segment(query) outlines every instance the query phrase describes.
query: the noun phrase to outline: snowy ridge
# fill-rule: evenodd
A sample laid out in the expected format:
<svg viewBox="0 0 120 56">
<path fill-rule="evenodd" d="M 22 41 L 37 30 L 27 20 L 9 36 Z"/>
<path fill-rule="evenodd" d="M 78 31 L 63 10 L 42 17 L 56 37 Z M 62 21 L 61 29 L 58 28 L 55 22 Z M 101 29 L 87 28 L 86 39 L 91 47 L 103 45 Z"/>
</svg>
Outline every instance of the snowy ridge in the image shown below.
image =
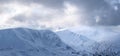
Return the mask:
<svg viewBox="0 0 120 56">
<path fill-rule="evenodd" d="M 74 56 L 72 55 L 76 56 L 77 55 L 71 52 L 77 52 L 70 47 L 63 43 L 56 34 L 49 30 L 35 30 L 24 28 L 13 28 L 15 29 L 10 29 L 0 30 L 0 56 Z"/>
<path fill-rule="evenodd" d="M 120 56 L 120 40 L 119 42 L 120 36 L 120 32 L 112 29 L 113 28 L 105 28 L 83 27 L 73 27 L 75 28 L 71 28 L 58 31 L 54 32 L 53 32 L 50 30 L 39 30 L 24 28 L 18 28 L 4 29 L 0 30 L 0 56 L 101 56 L 107 56 L 105 55 L 112 56 Z M 102 39 L 103 38 L 105 39 Z M 100 41 L 101 40 L 103 41 Z"/>
</svg>

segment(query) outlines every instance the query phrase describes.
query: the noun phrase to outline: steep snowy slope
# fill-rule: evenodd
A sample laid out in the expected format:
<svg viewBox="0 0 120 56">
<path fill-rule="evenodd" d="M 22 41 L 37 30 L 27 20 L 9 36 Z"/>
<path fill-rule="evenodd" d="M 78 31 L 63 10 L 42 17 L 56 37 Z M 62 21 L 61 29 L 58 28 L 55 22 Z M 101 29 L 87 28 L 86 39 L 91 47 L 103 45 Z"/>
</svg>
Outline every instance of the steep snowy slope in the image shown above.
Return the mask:
<svg viewBox="0 0 120 56">
<path fill-rule="evenodd" d="M 0 30 L 0 56 L 75 56 L 78 54 L 75 54 L 75 50 L 74 50 L 70 47 L 63 43 L 56 34 L 49 30 L 35 30 L 23 28 L 15 28 L 13 29 L 8 29 Z"/>
<path fill-rule="evenodd" d="M 60 35 L 59 36 L 63 42 L 64 42 L 70 46 L 71 46 L 75 49 L 77 50 L 81 50 L 81 51 L 86 49 L 91 45 L 95 43 L 96 42 L 92 40 L 87 38 L 87 37 L 80 34 L 75 33 L 69 30 L 62 30 L 64 31 L 59 31 L 55 32 L 58 34 L 56 35 Z"/>
<path fill-rule="evenodd" d="M 59 36 L 63 42 L 64 42 L 70 46 L 71 46 L 75 49 L 78 50 L 82 51 L 80 50 L 86 51 L 90 53 L 94 53 L 93 54 L 97 52 L 99 52 L 100 55 L 103 51 L 105 53 L 103 54 L 109 55 L 113 54 L 114 52 L 114 54 L 119 53 L 119 54 L 118 56 L 120 55 L 120 32 L 119 30 L 120 28 L 108 27 L 92 27 L 86 26 L 82 26 L 80 27 L 74 27 L 58 31 L 56 31 L 57 35 L 59 35 Z M 108 52 L 108 48 L 109 50 L 111 52 Z M 99 49 L 101 50 L 98 50 Z"/>
</svg>

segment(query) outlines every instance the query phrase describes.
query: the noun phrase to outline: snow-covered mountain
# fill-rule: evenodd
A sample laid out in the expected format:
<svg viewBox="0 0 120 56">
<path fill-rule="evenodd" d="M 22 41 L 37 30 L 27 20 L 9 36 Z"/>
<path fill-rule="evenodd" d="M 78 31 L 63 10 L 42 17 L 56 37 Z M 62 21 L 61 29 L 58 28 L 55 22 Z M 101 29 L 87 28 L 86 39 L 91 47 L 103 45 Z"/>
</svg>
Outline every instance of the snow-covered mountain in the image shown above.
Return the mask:
<svg viewBox="0 0 120 56">
<path fill-rule="evenodd" d="M 73 27 L 71 28 L 70 28 L 54 32 L 53 32 L 50 30 L 39 30 L 24 28 L 20 28 L 2 29 L 0 31 L 0 56 L 96 56 L 94 55 L 99 56 L 99 55 L 104 56 L 108 55 L 109 56 L 119 56 L 120 54 L 120 37 L 120 31 L 117 31 L 118 28 L 115 29 L 115 30 L 111 28 L 93 27 Z"/>
<path fill-rule="evenodd" d="M 58 36 L 59 36 L 61 40 L 73 48 L 78 51 L 86 51 L 86 53 L 91 53 L 97 55 L 97 54 L 101 54 L 102 56 L 106 56 L 102 54 L 104 54 L 108 55 L 109 56 L 109 55 L 113 56 L 114 53 L 115 56 L 119 56 L 120 55 L 120 32 L 119 30 L 120 28 L 108 27 L 92 27 L 86 26 L 82 26 L 80 27 L 74 27 L 70 28 L 57 31 L 56 32 Z M 119 55 L 118 54 L 119 52 Z"/>
<path fill-rule="evenodd" d="M 76 51 L 74 50 L 70 47 L 62 42 L 56 34 L 49 30 L 35 30 L 24 28 L 15 28 L 13 29 L 8 29 L 0 30 L 0 56 L 77 56 Z"/>
<path fill-rule="evenodd" d="M 88 48 L 89 46 L 95 43 L 96 43 L 96 42 L 90 39 L 83 35 L 75 33 L 69 30 L 65 30 L 61 31 L 58 31 L 56 32 L 57 34 L 63 42 L 64 42 L 75 49 L 75 50 L 79 51 L 80 49 L 81 51 Z"/>
</svg>

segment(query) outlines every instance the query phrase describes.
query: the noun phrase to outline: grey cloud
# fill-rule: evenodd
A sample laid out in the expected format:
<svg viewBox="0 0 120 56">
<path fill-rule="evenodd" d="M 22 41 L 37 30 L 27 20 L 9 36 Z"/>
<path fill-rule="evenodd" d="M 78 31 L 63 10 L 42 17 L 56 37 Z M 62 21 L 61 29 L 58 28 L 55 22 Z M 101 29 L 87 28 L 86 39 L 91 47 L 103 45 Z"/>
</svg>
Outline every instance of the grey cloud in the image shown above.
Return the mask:
<svg viewBox="0 0 120 56">
<path fill-rule="evenodd" d="M 0 3 L 6 3 L 11 1 L 13 0 L 0 0 Z"/>
<path fill-rule="evenodd" d="M 39 3 L 44 5 L 48 7 L 56 8 L 60 8 L 63 7 L 64 0 L 26 0 L 27 3 L 38 3 L 39 5 Z"/>
<path fill-rule="evenodd" d="M 85 9 L 90 11 L 97 10 L 102 9 L 100 8 L 105 8 L 109 6 L 104 0 L 66 0 L 69 2 L 76 5 L 77 6 L 81 8 L 81 7 L 85 8 Z"/>
<path fill-rule="evenodd" d="M 3 13 L 4 10 L 2 10 L 4 9 L 0 7 L 0 13 Z"/>
<path fill-rule="evenodd" d="M 98 24 L 103 25 L 120 25 L 120 15 L 119 17 L 120 13 L 120 10 L 116 11 L 112 10 L 113 11 L 107 11 L 110 13 L 107 13 L 107 16 L 101 16 L 102 18 Z M 120 8 L 119 7 L 119 9 L 120 9 Z"/>
<path fill-rule="evenodd" d="M 0 6 L 0 13 L 4 13 L 6 10 L 7 9 L 2 6 Z"/>
<path fill-rule="evenodd" d="M 113 6 L 109 7 L 101 11 L 103 11 L 101 14 L 98 15 L 101 17 L 101 20 L 97 23 L 98 25 L 108 25 L 110 26 L 113 25 L 116 26 L 116 25 L 120 25 L 120 16 L 119 15 L 120 15 L 120 4 L 119 3 L 116 5 L 118 7 L 118 10 L 117 11 L 113 8 Z M 105 11 L 105 12 L 104 12 Z"/>
<path fill-rule="evenodd" d="M 84 24 L 93 25 L 120 25 L 120 15 L 119 17 L 120 13 L 120 5 L 119 3 L 115 5 L 119 8 L 118 9 L 116 12 L 113 7 L 113 6 L 110 5 L 108 0 L 108 2 L 107 2 L 104 0 L 16 0 L 19 2 L 27 4 L 37 3 L 38 4 L 43 4 L 43 5 L 51 8 L 60 9 L 64 7 L 64 2 L 68 2 L 75 5 L 76 6 L 80 9 L 84 9 L 85 10 L 81 13 L 85 15 L 83 16 L 81 20 L 80 18 L 80 23 Z M 24 16 L 19 16 L 21 15 L 17 16 L 13 19 L 23 22 L 23 20 L 24 22 L 26 17 Z M 0 0 L 1 3 L 5 2 L 3 3 L 7 2 L 16 1 L 14 0 Z M 96 22 L 96 18 L 94 17 L 99 16 L 100 18 L 99 22 Z M 40 19 L 42 17 L 36 17 Z M 42 19 L 45 19 L 43 16 Z M 35 19 L 34 16 L 33 18 Z"/>
<path fill-rule="evenodd" d="M 40 15 L 39 17 L 34 15 L 28 16 L 28 17 L 24 14 L 20 14 L 18 15 L 17 15 L 10 19 L 12 19 L 13 20 L 21 23 L 28 22 L 38 21 L 40 19 Z"/>
<path fill-rule="evenodd" d="M 50 17 L 53 15 L 48 16 L 50 15 L 41 15 L 37 14 L 36 16 L 36 14 L 32 14 L 28 16 L 25 15 L 27 14 L 20 14 L 18 15 L 17 15 L 11 18 L 13 20 L 21 23 L 26 22 L 30 22 L 43 21 L 48 21 L 52 20 L 53 17 Z"/>
<path fill-rule="evenodd" d="M 25 22 L 27 18 L 26 17 L 24 14 L 20 14 L 22 15 L 18 15 L 12 18 L 14 20 L 20 22 Z"/>
<path fill-rule="evenodd" d="M 66 0 L 69 2 L 75 5 L 80 9 L 82 9 L 80 8 L 84 9 L 84 12 L 81 13 L 85 15 L 81 17 L 83 18 L 81 19 L 80 17 L 80 24 L 81 22 L 84 26 L 84 24 L 87 25 L 120 25 L 120 15 L 119 17 L 120 13 L 119 10 L 120 12 L 120 7 L 117 5 L 119 9 L 117 10 L 119 11 L 115 11 L 113 7 L 113 6 L 110 5 L 108 1 L 107 3 L 105 0 Z M 97 16 L 101 17 L 99 18 L 99 22 L 96 22 L 96 16 Z"/>
<path fill-rule="evenodd" d="M 20 15 L 15 16 L 13 18 L 11 18 L 11 20 L 8 21 L 9 22 L 9 21 L 12 21 L 12 23 L 14 23 L 17 22 L 25 26 L 24 27 L 31 27 L 31 28 L 33 27 L 33 28 L 36 27 L 36 28 L 39 27 L 39 25 L 37 21 L 39 21 L 39 19 L 37 17 L 34 17 L 34 16 L 29 16 L 29 17 L 25 16 L 24 14 L 20 14 Z M 20 25 L 18 25 L 19 27 Z M 11 22 L 10 22 L 11 23 Z M 23 27 L 23 26 L 22 27 Z"/>
<path fill-rule="evenodd" d="M 64 0 L 0 0 L 0 4 L 5 4 L 9 3 L 16 2 L 27 5 L 35 3 L 37 4 L 41 4 L 48 7 L 57 9 L 57 8 L 61 9 L 60 8 L 64 7 Z"/>
<path fill-rule="evenodd" d="M 13 11 L 9 8 L 3 7 L 1 5 L 0 10 L 0 14 L 5 13 L 9 13 Z"/>
</svg>

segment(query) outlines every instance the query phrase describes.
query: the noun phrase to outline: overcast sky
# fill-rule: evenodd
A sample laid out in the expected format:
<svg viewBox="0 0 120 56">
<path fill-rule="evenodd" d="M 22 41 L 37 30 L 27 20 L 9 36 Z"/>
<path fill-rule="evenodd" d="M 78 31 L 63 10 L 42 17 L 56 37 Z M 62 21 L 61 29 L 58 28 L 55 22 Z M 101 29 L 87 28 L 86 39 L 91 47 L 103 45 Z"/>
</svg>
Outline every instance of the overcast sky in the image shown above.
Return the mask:
<svg viewBox="0 0 120 56">
<path fill-rule="evenodd" d="M 35 28 L 33 27 L 46 28 L 63 28 L 77 26 L 83 25 L 96 26 L 96 25 L 99 26 L 116 26 L 120 25 L 120 7 L 119 0 L 0 0 L 0 27 L 6 27 L 4 26 L 13 27 L 30 27 Z"/>
</svg>

